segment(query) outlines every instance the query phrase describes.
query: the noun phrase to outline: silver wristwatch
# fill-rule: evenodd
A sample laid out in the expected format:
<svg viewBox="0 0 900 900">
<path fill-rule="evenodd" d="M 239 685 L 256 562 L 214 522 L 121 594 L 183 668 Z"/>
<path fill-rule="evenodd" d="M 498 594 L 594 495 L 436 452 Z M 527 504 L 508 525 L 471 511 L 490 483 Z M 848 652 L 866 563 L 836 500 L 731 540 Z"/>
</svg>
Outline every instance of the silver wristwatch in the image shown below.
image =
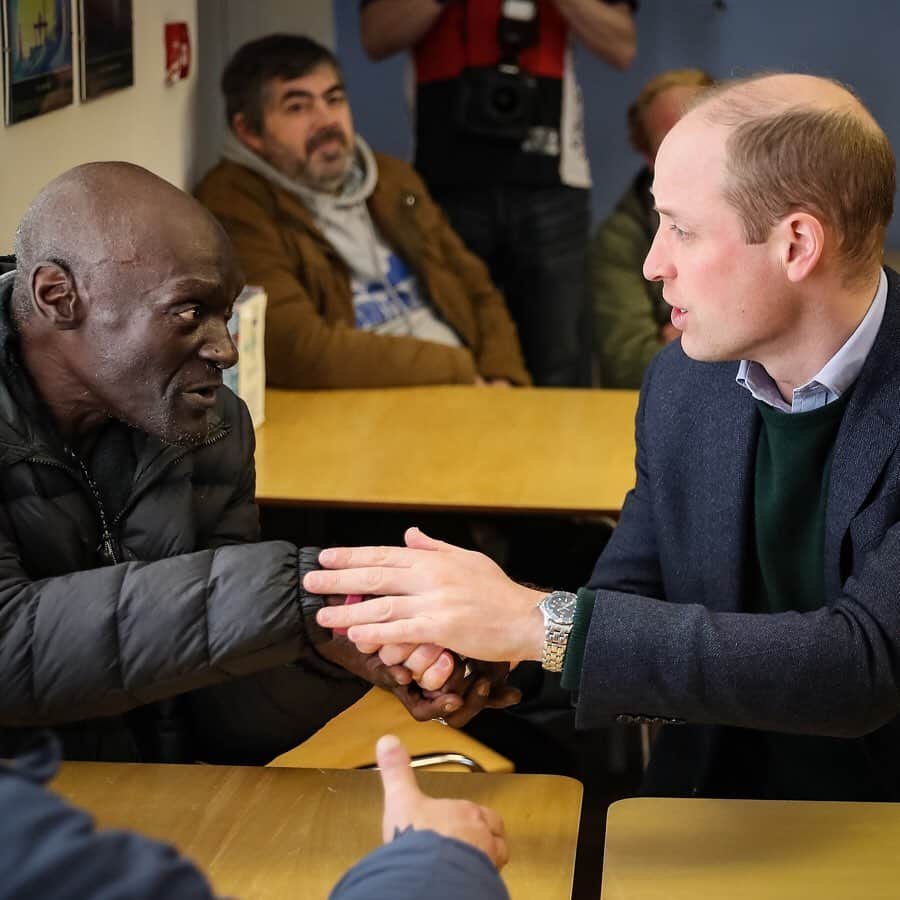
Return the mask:
<svg viewBox="0 0 900 900">
<path fill-rule="evenodd" d="M 542 599 L 538 605 L 544 619 L 545 632 L 541 662 L 543 668 L 552 672 L 561 672 L 575 613 L 577 597 L 574 593 L 562 591 L 553 591 Z"/>
</svg>

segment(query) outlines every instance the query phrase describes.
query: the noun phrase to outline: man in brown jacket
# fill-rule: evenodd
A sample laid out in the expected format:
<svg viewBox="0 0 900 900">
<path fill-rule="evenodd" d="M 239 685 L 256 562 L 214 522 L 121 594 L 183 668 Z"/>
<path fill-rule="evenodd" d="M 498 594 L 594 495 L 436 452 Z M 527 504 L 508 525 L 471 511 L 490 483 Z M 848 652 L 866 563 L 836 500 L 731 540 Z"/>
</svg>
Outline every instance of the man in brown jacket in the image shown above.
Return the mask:
<svg viewBox="0 0 900 900">
<path fill-rule="evenodd" d="M 269 297 L 266 336 L 267 377 L 271 385 L 298 388 L 343 388 L 433 384 L 528 384 L 529 380 L 512 320 L 484 265 L 463 246 L 413 170 L 400 160 L 374 153 L 355 132 L 337 61 L 327 49 L 303 36 L 273 35 L 243 45 L 228 64 L 222 79 L 229 125 L 222 160 L 201 182 L 196 196 L 218 217 L 234 243 L 248 283 L 263 285 Z"/>
</svg>

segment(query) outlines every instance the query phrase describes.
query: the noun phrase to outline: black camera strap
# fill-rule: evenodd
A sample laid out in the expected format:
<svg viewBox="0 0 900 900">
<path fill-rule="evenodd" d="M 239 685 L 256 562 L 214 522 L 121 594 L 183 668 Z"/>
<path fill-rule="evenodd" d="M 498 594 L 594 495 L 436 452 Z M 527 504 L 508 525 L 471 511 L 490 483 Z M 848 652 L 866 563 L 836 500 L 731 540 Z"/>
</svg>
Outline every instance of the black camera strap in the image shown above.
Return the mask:
<svg viewBox="0 0 900 900">
<path fill-rule="evenodd" d="M 497 38 L 501 54 L 501 64 L 519 66 L 518 58 L 521 51 L 537 43 L 539 32 L 537 0 L 503 0 L 497 31 Z"/>
</svg>

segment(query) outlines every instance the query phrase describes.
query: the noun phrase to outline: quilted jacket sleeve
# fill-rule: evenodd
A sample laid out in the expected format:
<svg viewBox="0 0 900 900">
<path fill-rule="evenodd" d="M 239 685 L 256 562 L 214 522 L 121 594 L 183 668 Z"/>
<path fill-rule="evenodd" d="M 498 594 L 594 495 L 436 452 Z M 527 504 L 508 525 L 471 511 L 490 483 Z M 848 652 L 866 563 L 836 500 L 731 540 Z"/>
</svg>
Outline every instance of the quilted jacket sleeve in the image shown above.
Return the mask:
<svg viewBox="0 0 900 900">
<path fill-rule="evenodd" d="M 0 694 L 0 724 L 16 726 L 69 721 L 117 713 L 148 702 L 295 660 L 307 644 L 299 597 L 298 551 L 291 543 L 277 542 L 228 546 L 148 563 L 126 563 L 32 582 L 22 570 L 13 541 L 0 534 L 0 674 L 5 688 Z"/>
</svg>

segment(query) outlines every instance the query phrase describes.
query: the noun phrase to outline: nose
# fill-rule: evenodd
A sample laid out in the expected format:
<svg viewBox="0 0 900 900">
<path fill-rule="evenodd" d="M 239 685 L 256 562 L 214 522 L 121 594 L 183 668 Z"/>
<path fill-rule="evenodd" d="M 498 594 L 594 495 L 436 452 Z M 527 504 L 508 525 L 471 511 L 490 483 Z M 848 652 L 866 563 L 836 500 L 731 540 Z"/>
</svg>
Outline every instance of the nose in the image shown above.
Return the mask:
<svg viewBox="0 0 900 900">
<path fill-rule="evenodd" d="M 200 350 L 200 357 L 222 370 L 230 368 L 237 363 L 239 355 L 238 350 L 224 321 L 218 320 L 210 323 L 210 331 Z"/>
<path fill-rule="evenodd" d="M 643 265 L 643 276 L 649 281 L 655 281 L 667 279 L 673 277 L 674 270 L 667 253 L 662 236 L 662 229 L 658 228 L 646 258 Z"/>
<path fill-rule="evenodd" d="M 333 126 L 338 120 L 337 112 L 329 102 L 324 98 L 318 98 L 312 106 L 311 124 L 310 129 L 311 133 L 315 133 L 323 128 Z"/>
</svg>

